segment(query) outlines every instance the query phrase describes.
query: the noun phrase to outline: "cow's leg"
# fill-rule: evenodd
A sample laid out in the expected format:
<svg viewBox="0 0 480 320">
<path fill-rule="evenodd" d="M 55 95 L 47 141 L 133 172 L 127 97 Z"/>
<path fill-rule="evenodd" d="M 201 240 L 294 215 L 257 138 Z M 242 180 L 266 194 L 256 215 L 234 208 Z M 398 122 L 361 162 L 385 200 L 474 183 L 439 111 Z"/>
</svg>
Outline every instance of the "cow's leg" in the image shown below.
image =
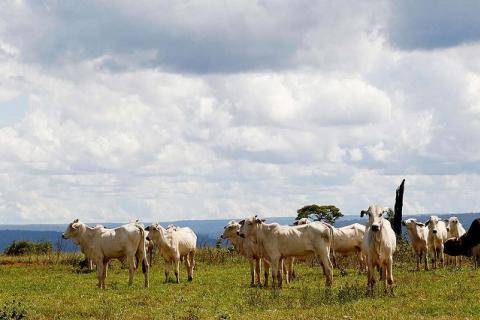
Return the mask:
<svg viewBox="0 0 480 320">
<path fill-rule="evenodd" d="M 280 258 L 279 261 L 279 270 L 277 274 L 277 284 L 278 288 L 282 288 L 283 282 L 283 275 L 285 268 L 285 264 L 284 266 L 285 260 L 284 258 Z"/>
<path fill-rule="evenodd" d="M 248 259 L 249 266 L 250 272 L 250 280 L 251 278 L 250 286 L 253 287 L 254 285 L 254 275 L 255 277 L 254 272 L 255 274 L 254 265 L 254 260 L 252 259 Z"/>
<path fill-rule="evenodd" d="M 103 274 L 103 267 L 104 269 L 103 259 L 98 259 L 96 263 L 97 264 L 97 268 L 98 288 L 103 288 L 103 280 L 102 282 Z"/>
<path fill-rule="evenodd" d="M 149 287 L 149 271 L 150 265 L 146 256 L 144 256 L 142 260 L 142 271 L 144 275 L 144 287 L 147 288 Z"/>
<path fill-rule="evenodd" d="M 189 254 L 188 258 L 190 259 L 190 272 L 188 281 L 193 281 L 193 275 L 195 264 L 195 251 L 191 251 Z"/>
<path fill-rule="evenodd" d="M 263 259 L 264 269 L 264 287 L 267 288 L 268 286 L 269 273 L 270 267 L 270 263 Z"/>
<path fill-rule="evenodd" d="M 428 261 L 428 252 L 427 250 L 423 250 L 422 252 L 424 261 L 424 267 L 425 271 L 428 271 L 429 270 Z"/>
<path fill-rule="evenodd" d="M 281 262 L 282 274 L 281 272 L 282 278 L 282 283 L 284 279 L 286 283 L 289 283 L 288 265 L 288 259 L 283 258 Z"/>
<path fill-rule="evenodd" d="M 327 249 L 325 248 L 320 251 L 320 253 L 319 258 L 322 265 L 325 276 L 325 284 L 327 287 L 331 287 L 333 282 L 333 266 L 329 256 L 329 250 L 325 250 Z"/>
<path fill-rule="evenodd" d="M 105 259 L 103 264 L 102 279 L 102 286 L 105 290 L 106 286 L 106 279 L 108 271 L 109 261 L 110 261 L 109 259 Z"/>
<path fill-rule="evenodd" d="M 88 267 L 89 271 L 93 271 L 94 267 L 93 264 L 93 260 L 88 258 L 87 259 L 88 263 Z"/>
<path fill-rule="evenodd" d="M 288 278 L 289 282 L 293 281 L 295 278 L 296 277 L 294 268 L 295 258 L 293 257 L 289 257 L 287 261 L 288 265 L 287 264 L 288 270 Z"/>
<path fill-rule="evenodd" d="M 381 279 L 384 285 L 384 290 L 386 294 L 387 291 L 387 284 L 388 264 L 389 263 L 385 262 L 383 264 L 382 262 L 381 275 Z"/>
<path fill-rule="evenodd" d="M 260 274 L 261 268 L 260 263 L 260 259 L 256 258 L 258 259 L 255 259 L 255 274 L 256 280 L 255 278 L 256 283 L 255 285 L 261 286 Z"/>
<path fill-rule="evenodd" d="M 386 267 L 387 271 L 386 273 L 387 283 L 389 287 L 392 294 L 393 294 L 393 257 L 391 256 L 389 256 Z"/>
<path fill-rule="evenodd" d="M 184 257 L 184 263 L 186 268 L 187 274 L 187 279 L 189 282 L 191 277 L 190 270 L 191 272 L 190 267 L 190 260 L 188 256 L 188 255 Z"/>
<path fill-rule="evenodd" d="M 165 283 L 168 283 L 169 279 L 169 275 L 171 267 L 172 261 L 169 259 L 165 259 Z"/>
<path fill-rule="evenodd" d="M 179 278 L 179 270 L 180 258 L 179 256 L 176 260 L 175 258 L 175 269 L 174 273 L 175 271 L 176 282 L 177 284 L 180 283 Z"/>
<path fill-rule="evenodd" d="M 132 256 L 128 256 L 127 259 L 129 266 L 129 278 L 128 285 L 131 286 L 133 285 L 134 271 L 135 273 L 136 265 L 136 256 L 134 255 L 130 255 Z"/>
<path fill-rule="evenodd" d="M 444 255 L 445 257 L 443 250 L 443 243 L 439 248 L 439 253 L 442 269 L 445 265 L 444 264 Z"/>
<path fill-rule="evenodd" d="M 367 257 L 367 288 L 370 293 L 373 289 L 375 283 L 374 270 L 376 266 L 374 265 L 371 257 Z"/>
<path fill-rule="evenodd" d="M 422 254 L 421 252 L 422 251 L 416 253 L 416 271 L 419 271 L 420 269 L 420 262 Z"/>
<path fill-rule="evenodd" d="M 269 259 L 271 263 L 272 281 L 272 288 L 275 289 L 277 288 L 277 282 L 280 269 L 279 266 L 280 261 L 280 257 L 278 256 L 270 256 Z"/>
</svg>

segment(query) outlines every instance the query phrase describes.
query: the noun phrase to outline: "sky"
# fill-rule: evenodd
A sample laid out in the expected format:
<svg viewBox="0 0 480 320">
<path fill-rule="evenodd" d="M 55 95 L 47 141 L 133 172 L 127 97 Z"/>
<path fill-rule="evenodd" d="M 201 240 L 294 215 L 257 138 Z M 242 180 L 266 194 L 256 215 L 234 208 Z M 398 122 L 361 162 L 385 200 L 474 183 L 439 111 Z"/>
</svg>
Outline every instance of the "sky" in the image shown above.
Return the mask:
<svg viewBox="0 0 480 320">
<path fill-rule="evenodd" d="M 268 0 L 195 1 L 108 1 L 0 0 L 0 223 L 66 223 L 72 220 L 122 222 L 137 218 L 146 221 L 243 217 L 255 213 L 265 216 L 293 216 L 304 204 L 334 204 L 344 213 L 356 215 L 373 203 L 393 208 L 396 187 L 406 178 L 404 213 L 480 212 L 480 18 L 480 1 L 354 1 Z"/>
</svg>

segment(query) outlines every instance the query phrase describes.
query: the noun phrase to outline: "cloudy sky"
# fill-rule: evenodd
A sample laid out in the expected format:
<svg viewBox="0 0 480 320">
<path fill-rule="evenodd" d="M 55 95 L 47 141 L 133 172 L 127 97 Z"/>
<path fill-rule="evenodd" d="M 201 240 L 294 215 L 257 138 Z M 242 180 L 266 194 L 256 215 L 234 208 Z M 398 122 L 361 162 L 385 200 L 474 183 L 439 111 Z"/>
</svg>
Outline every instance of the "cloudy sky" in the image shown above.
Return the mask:
<svg viewBox="0 0 480 320">
<path fill-rule="evenodd" d="M 157 1 L 18 1 L 0 0 L 0 223 L 64 223 L 77 217 L 85 221 L 126 221 L 138 217 L 143 220 L 196 219 L 244 216 L 256 212 L 268 217 L 294 215 L 296 210 L 306 204 L 335 204 L 346 214 L 356 214 L 373 202 L 393 207 L 395 188 L 406 177 L 405 212 L 480 212 L 480 3 L 472 1 L 243 1 Z"/>
</svg>

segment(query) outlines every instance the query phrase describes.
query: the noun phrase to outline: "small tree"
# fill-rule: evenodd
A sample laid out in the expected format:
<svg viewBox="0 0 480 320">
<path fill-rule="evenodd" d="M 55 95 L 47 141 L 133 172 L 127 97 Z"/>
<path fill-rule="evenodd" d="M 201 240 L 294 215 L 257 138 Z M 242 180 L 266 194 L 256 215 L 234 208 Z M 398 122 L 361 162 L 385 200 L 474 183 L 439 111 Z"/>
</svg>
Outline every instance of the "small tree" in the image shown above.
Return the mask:
<svg viewBox="0 0 480 320">
<path fill-rule="evenodd" d="M 311 219 L 315 221 L 324 221 L 331 224 L 335 223 L 336 219 L 344 216 L 337 207 L 333 205 L 318 206 L 318 205 L 313 204 L 311 205 L 305 206 L 297 211 L 297 216 L 296 220 L 303 218 L 307 218 Z"/>
<path fill-rule="evenodd" d="M 385 216 L 385 217 L 393 226 L 394 221 L 395 213 L 394 215 L 394 210 L 392 208 L 388 208 L 387 212 Z"/>
</svg>

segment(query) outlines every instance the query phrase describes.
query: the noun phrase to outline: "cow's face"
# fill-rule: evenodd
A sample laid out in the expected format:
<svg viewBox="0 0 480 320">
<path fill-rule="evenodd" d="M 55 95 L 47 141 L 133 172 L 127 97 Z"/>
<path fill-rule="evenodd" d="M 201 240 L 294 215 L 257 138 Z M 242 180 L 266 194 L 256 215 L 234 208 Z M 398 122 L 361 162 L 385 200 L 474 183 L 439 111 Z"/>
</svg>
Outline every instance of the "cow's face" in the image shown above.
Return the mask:
<svg viewBox="0 0 480 320">
<path fill-rule="evenodd" d="M 437 234 L 438 230 L 438 225 L 440 221 L 440 219 L 436 216 L 431 216 L 429 220 L 424 224 L 427 225 L 429 229 L 433 234 Z"/>
<path fill-rule="evenodd" d="M 222 239 L 231 239 L 238 235 L 238 234 L 240 230 L 240 224 L 234 221 L 230 221 L 224 228 L 224 232 L 223 233 L 220 237 Z"/>
<path fill-rule="evenodd" d="M 416 219 L 410 218 L 412 219 L 409 219 L 402 221 L 402 225 L 404 225 L 408 230 L 415 231 L 417 227 L 418 226 L 422 227 L 426 226 L 422 223 L 417 222 Z"/>
<path fill-rule="evenodd" d="M 255 238 L 258 225 L 259 225 L 265 221 L 265 219 L 260 219 L 256 216 L 248 218 L 247 218 L 239 222 L 240 226 L 240 231 L 239 229 L 238 235 L 243 238 Z"/>
<path fill-rule="evenodd" d="M 62 235 L 62 238 L 65 239 L 73 239 L 77 238 L 83 230 L 84 228 L 82 227 L 84 227 L 83 223 L 79 222 L 79 219 L 75 219 L 72 223 L 69 224 Z"/>
<path fill-rule="evenodd" d="M 368 215 L 369 219 L 368 225 L 371 229 L 373 232 L 377 232 L 381 230 L 383 223 L 383 215 L 385 211 L 385 209 L 384 208 L 373 205 L 374 206 L 370 206 L 367 210 L 362 210 L 361 213 L 361 217 L 365 216 L 363 215 Z"/>
<path fill-rule="evenodd" d="M 445 220 L 447 232 L 450 232 L 450 230 L 456 230 L 458 229 L 458 225 L 459 221 L 457 217 L 452 217 L 447 220 Z"/>
<path fill-rule="evenodd" d="M 158 237 L 160 237 L 160 226 L 157 222 L 157 224 L 153 224 L 144 229 L 149 232 L 147 236 L 145 240 L 152 241 L 150 240 L 157 241 Z"/>
</svg>

